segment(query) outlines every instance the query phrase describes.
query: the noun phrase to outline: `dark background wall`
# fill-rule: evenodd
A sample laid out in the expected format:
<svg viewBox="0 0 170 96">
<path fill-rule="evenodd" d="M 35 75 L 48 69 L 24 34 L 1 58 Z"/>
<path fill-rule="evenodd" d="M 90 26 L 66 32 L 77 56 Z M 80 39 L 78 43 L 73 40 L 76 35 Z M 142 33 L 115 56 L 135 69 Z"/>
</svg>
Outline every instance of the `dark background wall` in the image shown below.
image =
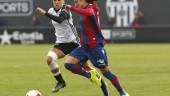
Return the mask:
<svg viewBox="0 0 170 96">
<path fill-rule="evenodd" d="M 138 0 L 139 4 L 140 10 L 144 11 L 145 15 L 145 18 L 144 16 L 146 24 L 159 24 L 157 25 L 164 24 L 169 24 L 170 26 L 170 10 L 169 12 L 170 6 L 170 0 Z"/>
<path fill-rule="evenodd" d="M 139 8 L 139 10 L 143 11 L 145 15 L 144 20 L 145 20 L 145 24 L 148 25 L 166 25 L 166 24 L 170 25 L 170 10 L 169 12 L 170 6 L 170 0 L 138 0 Z M 105 9 L 105 4 L 106 0 L 102 0 L 99 2 L 101 7 L 102 7 L 101 10 L 102 10 L 101 17 L 102 24 L 108 24 L 107 22 L 107 18 L 104 17 L 107 17 Z"/>
<path fill-rule="evenodd" d="M 36 7 L 38 7 L 38 6 L 43 8 L 47 10 L 49 9 L 47 8 L 51 8 L 50 7 L 52 3 L 53 2 L 49 2 L 53 0 L 51 0 L 32 0 L 33 2 L 33 7 L 34 5 L 33 12 L 30 16 L 13 16 L 12 17 L 10 16 L 1 17 L 0 15 L 0 21 L 3 21 L 3 25 L 6 26 L 18 27 L 23 26 L 32 26 L 32 16 L 38 15 L 39 16 L 41 21 L 40 20 L 41 26 L 49 26 L 50 23 L 48 19 L 43 16 L 37 14 L 36 10 L 35 12 Z"/>
<path fill-rule="evenodd" d="M 169 9 L 170 4 L 170 0 L 138 0 L 139 4 L 139 10 L 142 10 L 145 14 L 144 20 L 146 25 L 170 25 L 170 13 Z M 38 6 L 42 7 L 46 9 L 50 8 L 51 6 L 52 0 L 33 0 L 34 2 L 34 11 L 31 16 L 26 16 L 12 17 L 8 16 L 4 17 L 0 17 L 0 26 L 32 26 L 32 16 L 37 15 L 35 11 L 35 8 Z M 110 26 L 107 21 L 108 21 L 107 15 L 106 13 L 105 6 L 106 0 L 100 0 L 99 2 L 102 12 L 100 17 L 102 26 Z M 39 16 L 41 21 L 40 22 L 40 26 L 50 26 L 50 23 L 48 19 L 44 16 L 38 15 Z M 77 15 L 74 15 L 75 23 L 77 26 L 78 24 L 78 20 L 79 20 Z M 67 0 L 67 4 L 68 3 L 71 4 L 68 1 L 73 1 L 71 0 Z"/>
</svg>

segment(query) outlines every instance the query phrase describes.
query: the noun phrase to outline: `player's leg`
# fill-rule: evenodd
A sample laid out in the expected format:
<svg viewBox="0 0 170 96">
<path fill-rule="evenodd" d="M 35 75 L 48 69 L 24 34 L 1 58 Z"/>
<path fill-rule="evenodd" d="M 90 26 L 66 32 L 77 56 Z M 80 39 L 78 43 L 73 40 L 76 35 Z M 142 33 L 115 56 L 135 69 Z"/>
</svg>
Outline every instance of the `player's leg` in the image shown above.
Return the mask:
<svg viewBox="0 0 170 96">
<path fill-rule="evenodd" d="M 87 71 L 83 69 L 79 63 L 80 61 L 80 59 L 84 59 L 83 61 L 87 62 L 85 61 L 85 56 L 81 55 L 83 54 L 80 48 L 75 48 L 68 56 L 65 62 L 65 68 L 75 74 L 81 75 L 88 78 L 89 76 L 90 78 L 89 74 L 90 75 Z M 75 56 L 80 57 L 79 59 L 75 58 L 77 57 Z M 80 56 L 77 56 L 78 55 Z"/>
<path fill-rule="evenodd" d="M 79 60 L 78 59 L 71 56 L 68 56 L 65 62 L 65 68 L 75 74 L 76 74 L 89 78 L 90 76 L 89 72 L 83 69 L 79 63 Z"/>
<path fill-rule="evenodd" d="M 57 84 L 52 90 L 53 92 L 57 92 L 58 91 L 62 88 L 65 87 L 65 82 L 61 74 L 58 63 L 57 62 L 58 59 L 64 57 L 65 55 L 61 50 L 57 48 L 53 48 L 53 49 L 49 51 L 47 57 L 48 55 L 47 59 L 47 63 L 50 69 L 54 76 L 54 77 L 58 83 Z"/>
<path fill-rule="evenodd" d="M 73 73 L 84 76 L 84 77 L 88 78 L 93 82 L 98 85 L 101 86 L 101 79 L 97 77 L 96 72 L 94 70 L 88 71 L 84 70 L 80 64 L 80 61 L 83 65 L 88 59 L 87 56 L 86 56 L 80 47 L 72 51 L 65 62 L 65 68 L 72 72 Z"/>
<path fill-rule="evenodd" d="M 72 42 L 68 43 L 62 43 L 54 45 L 54 49 L 53 47 L 52 51 L 55 52 L 58 58 L 56 58 L 55 62 L 51 65 L 54 66 L 52 65 L 57 66 L 58 66 L 57 61 L 57 59 L 63 58 L 64 56 L 68 54 L 74 49 L 79 46 L 79 44 Z M 63 87 L 65 87 L 65 83 L 63 78 L 60 72 L 59 67 L 58 68 L 54 68 L 54 70 L 52 71 L 55 77 L 58 82 L 56 86 L 54 87 L 52 91 L 55 92 L 56 92 Z M 50 62 L 47 64 L 50 64 L 51 60 L 51 58 L 48 58 Z"/>
<path fill-rule="evenodd" d="M 110 80 L 113 85 L 117 90 L 119 92 L 120 96 L 130 96 L 128 95 L 127 94 L 123 88 L 117 76 L 110 70 L 108 66 L 104 66 L 106 67 L 100 68 L 100 69 L 103 74 L 106 78 Z"/>
<path fill-rule="evenodd" d="M 110 96 L 108 87 L 107 86 L 106 82 L 102 79 L 101 80 L 101 89 L 104 95 L 105 96 Z M 85 62 L 87 63 L 83 64 L 83 68 L 88 71 L 93 70 L 95 70 L 97 74 L 98 77 L 100 77 L 100 75 L 97 71 L 96 69 L 89 65 L 89 63 Z"/>
<path fill-rule="evenodd" d="M 95 83 L 96 85 L 101 86 L 101 78 L 98 78 L 96 74 L 96 71 L 93 70 L 89 71 L 84 70 L 84 68 L 82 68 L 82 67 L 79 63 L 77 58 L 70 56 L 69 55 L 65 63 L 65 68 L 72 72 L 72 73 L 80 75 L 85 77 L 91 80 L 91 82 Z"/>
<path fill-rule="evenodd" d="M 117 90 L 120 94 L 120 96 L 128 96 L 120 83 L 118 77 L 114 74 L 112 74 L 114 73 L 110 71 L 112 70 L 109 70 L 107 58 L 106 52 L 105 52 L 104 48 L 99 46 L 99 47 L 94 48 L 96 49 L 91 50 L 89 57 L 91 61 L 94 65 L 95 67 L 99 68 L 105 77 L 110 80 L 113 85 Z"/>
<path fill-rule="evenodd" d="M 120 96 L 129 96 L 125 91 L 122 85 L 121 84 L 119 79 L 116 75 L 116 74 L 113 73 L 109 68 L 108 63 L 107 54 L 104 48 L 101 48 L 103 55 L 104 60 L 105 58 L 105 64 L 107 65 L 102 67 L 101 65 L 100 69 L 103 74 L 106 78 L 110 80 L 113 85 L 117 90 L 119 92 Z"/>
</svg>

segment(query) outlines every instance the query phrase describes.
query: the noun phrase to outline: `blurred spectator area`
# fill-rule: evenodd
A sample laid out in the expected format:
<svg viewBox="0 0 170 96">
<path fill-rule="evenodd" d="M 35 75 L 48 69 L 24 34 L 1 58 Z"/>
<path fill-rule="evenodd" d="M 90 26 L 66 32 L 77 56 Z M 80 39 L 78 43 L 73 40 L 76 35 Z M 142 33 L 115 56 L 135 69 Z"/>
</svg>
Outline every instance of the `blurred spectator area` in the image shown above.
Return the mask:
<svg viewBox="0 0 170 96">
<path fill-rule="evenodd" d="M 132 26 L 135 27 L 140 27 L 144 25 L 145 23 L 144 17 L 144 13 L 142 11 L 138 11 L 135 15 L 134 21 L 132 22 Z"/>
<path fill-rule="evenodd" d="M 141 15 L 138 13 L 142 12 L 144 13 L 143 17 L 141 17 L 135 16 L 135 20 L 133 20 L 133 25 L 138 26 L 138 25 L 147 26 L 166 26 L 170 25 L 170 18 L 169 20 L 170 14 L 169 8 L 170 2 L 170 0 L 137 0 L 138 4 L 138 8 L 134 9 L 139 11 L 140 12 L 135 14 L 137 15 Z M 52 27 L 51 24 L 51 22 L 45 16 L 38 14 L 35 12 L 35 8 L 39 6 L 47 10 L 51 7 L 52 7 L 52 3 L 51 0 L 31 0 L 29 1 L 33 1 L 33 6 L 32 13 L 28 16 L 2 16 L 2 9 L 0 9 L 0 26 L 3 27 L 7 26 L 10 27 L 34 27 L 31 25 L 34 25 L 42 27 Z M 110 17 L 108 16 L 106 6 L 107 2 L 123 2 L 132 2 L 135 0 L 98 0 L 101 11 L 100 14 L 100 22 L 102 27 L 106 27 L 109 26 L 113 27 L 113 26 L 116 22 L 117 16 L 113 17 Z M 78 26 L 79 26 L 79 15 L 73 12 L 74 24 Z M 124 12 L 123 7 L 119 13 L 119 15 L 123 15 L 122 16 L 129 13 Z M 66 0 L 66 3 L 71 4 L 73 4 L 72 0 Z M 7 0 L 1 0 L 0 2 L 5 1 Z M 128 22 L 132 22 L 130 19 Z M 4 8 L 8 8 L 10 5 L 7 7 Z M 0 4 L 2 5 L 1 2 Z M 107 9 L 110 10 L 112 9 Z"/>
</svg>

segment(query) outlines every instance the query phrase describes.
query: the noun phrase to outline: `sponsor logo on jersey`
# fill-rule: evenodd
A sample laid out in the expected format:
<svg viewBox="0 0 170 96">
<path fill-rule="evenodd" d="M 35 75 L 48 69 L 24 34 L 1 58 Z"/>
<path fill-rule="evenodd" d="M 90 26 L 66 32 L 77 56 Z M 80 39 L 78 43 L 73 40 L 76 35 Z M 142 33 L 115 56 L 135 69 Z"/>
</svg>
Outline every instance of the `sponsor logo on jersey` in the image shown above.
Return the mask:
<svg viewBox="0 0 170 96">
<path fill-rule="evenodd" d="M 104 59 L 100 59 L 96 61 L 100 64 L 103 64 L 104 63 Z"/>
</svg>

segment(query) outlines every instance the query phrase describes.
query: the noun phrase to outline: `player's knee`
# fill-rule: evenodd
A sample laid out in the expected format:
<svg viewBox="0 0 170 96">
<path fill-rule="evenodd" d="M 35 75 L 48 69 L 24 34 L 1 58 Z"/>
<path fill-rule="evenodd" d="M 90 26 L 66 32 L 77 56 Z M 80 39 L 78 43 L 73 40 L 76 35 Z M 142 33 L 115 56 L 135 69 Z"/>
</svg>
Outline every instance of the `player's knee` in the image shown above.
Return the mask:
<svg viewBox="0 0 170 96">
<path fill-rule="evenodd" d="M 47 58 L 47 63 L 48 65 L 52 63 L 52 59 L 49 55 Z"/>
<path fill-rule="evenodd" d="M 50 64 L 56 62 L 56 61 L 58 57 L 56 53 L 52 51 L 49 51 L 47 55 L 48 56 L 47 59 L 47 64 Z"/>
<path fill-rule="evenodd" d="M 58 57 L 56 53 L 52 51 L 49 51 L 47 57 L 48 55 L 47 59 L 47 63 L 49 67 L 52 71 L 56 71 L 55 70 L 59 69 L 59 66 L 56 62 L 56 61 Z"/>
</svg>

